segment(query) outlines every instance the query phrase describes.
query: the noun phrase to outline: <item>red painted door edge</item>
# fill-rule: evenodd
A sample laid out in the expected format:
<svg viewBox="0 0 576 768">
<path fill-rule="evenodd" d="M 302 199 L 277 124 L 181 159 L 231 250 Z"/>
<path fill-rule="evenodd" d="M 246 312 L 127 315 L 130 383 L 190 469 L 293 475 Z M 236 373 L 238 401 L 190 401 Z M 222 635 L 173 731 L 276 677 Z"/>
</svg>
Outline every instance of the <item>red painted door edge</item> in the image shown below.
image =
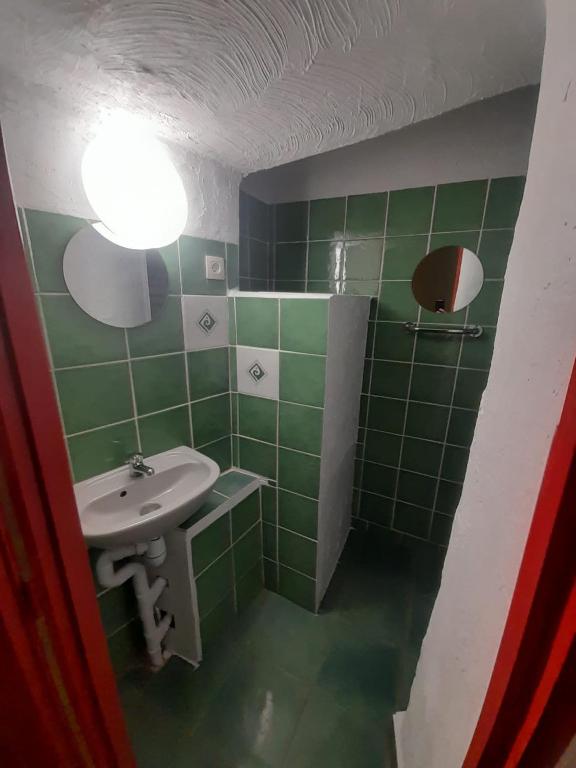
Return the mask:
<svg viewBox="0 0 576 768">
<path fill-rule="evenodd" d="M 499 765 L 511 768 L 521 764 L 519 735 L 535 728 L 529 717 L 542 712 L 547 703 L 540 701 L 539 709 L 534 705 L 544 680 L 561 633 L 567 629 L 562 623 L 575 579 L 573 548 L 576 532 L 575 500 L 576 476 L 576 365 L 572 372 L 561 417 L 553 439 L 507 619 L 487 693 L 463 768 L 494 768 Z M 529 746 L 524 742 L 522 752 Z M 555 671 L 561 675 L 562 667 Z"/>
<path fill-rule="evenodd" d="M 5 614 L 0 629 L 23 622 L 41 635 L 35 650 L 50 672 L 46 677 L 36 663 L 34 686 L 55 704 L 54 725 L 61 721 L 69 743 L 60 742 L 59 748 L 66 752 L 76 745 L 76 759 L 66 765 L 95 765 L 99 768 L 130 768 L 135 765 L 118 697 L 85 546 L 76 509 L 67 456 L 50 370 L 15 211 L 7 163 L 0 131 L 0 325 L 1 342 L 0 389 L 0 467 L 5 481 L 1 489 L 0 552 L 6 576 L 1 585 L 5 595 L 14 590 L 22 615 Z M 14 658 L 25 663 L 25 649 L 13 644 Z M 47 755 L 42 755 L 37 764 L 48 764 Z"/>
</svg>

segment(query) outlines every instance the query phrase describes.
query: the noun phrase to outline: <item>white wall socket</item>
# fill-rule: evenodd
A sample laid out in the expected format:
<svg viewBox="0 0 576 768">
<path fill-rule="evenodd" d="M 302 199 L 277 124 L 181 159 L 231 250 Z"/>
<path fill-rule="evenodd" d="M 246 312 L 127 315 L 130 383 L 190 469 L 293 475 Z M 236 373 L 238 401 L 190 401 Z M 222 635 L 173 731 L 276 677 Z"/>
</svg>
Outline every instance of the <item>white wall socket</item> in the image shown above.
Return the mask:
<svg viewBox="0 0 576 768">
<path fill-rule="evenodd" d="M 225 280 L 225 261 L 223 257 L 219 256 L 205 255 L 205 276 L 207 280 Z"/>
</svg>

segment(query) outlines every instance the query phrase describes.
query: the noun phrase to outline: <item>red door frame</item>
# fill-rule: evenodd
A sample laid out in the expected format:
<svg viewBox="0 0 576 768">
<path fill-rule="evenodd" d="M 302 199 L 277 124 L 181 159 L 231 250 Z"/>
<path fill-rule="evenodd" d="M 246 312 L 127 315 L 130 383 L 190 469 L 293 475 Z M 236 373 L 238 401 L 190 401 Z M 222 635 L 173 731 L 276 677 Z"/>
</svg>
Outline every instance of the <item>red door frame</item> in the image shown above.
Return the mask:
<svg viewBox="0 0 576 768">
<path fill-rule="evenodd" d="M 65 444 L 47 356 L 15 210 L 7 164 L 0 131 L 0 604 L 0 644 L 6 668 L 5 705 L 0 726 L 0 742 L 4 753 L 12 756 L 14 765 L 71 766 L 96 766 L 100 768 L 130 768 L 135 766 L 118 697 L 85 546 L 76 509 Z"/>
<path fill-rule="evenodd" d="M 463 768 L 517 768 L 545 768 L 554 766 L 576 730 L 576 672 L 575 661 L 576 603 L 574 543 L 576 538 L 576 365 L 570 380 L 560 421 L 554 436 L 499 650 L 481 713 Z"/>
</svg>

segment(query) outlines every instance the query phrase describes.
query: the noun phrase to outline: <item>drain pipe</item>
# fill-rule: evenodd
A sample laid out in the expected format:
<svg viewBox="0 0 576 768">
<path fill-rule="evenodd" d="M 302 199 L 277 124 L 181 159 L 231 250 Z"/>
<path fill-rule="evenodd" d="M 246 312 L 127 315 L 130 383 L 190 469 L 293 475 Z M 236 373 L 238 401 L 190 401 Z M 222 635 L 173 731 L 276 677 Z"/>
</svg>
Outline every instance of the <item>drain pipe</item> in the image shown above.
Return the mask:
<svg viewBox="0 0 576 768">
<path fill-rule="evenodd" d="M 161 644 L 171 624 L 172 616 L 168 614 L 157 624 L 155 617 L 154 606 L 167 584 L 167 580 L 161 577 L 156 578 L 150 587 L 145 567 L 142 563 L 131 561 L 115 570 L 114 564 L 129 557 L 144 556 L 151 566 L 159 566 L 164 562 L 166 555 L 165 540 L 161 537 L 148 542 L 102 551 L 96 563 L 96 571 L 99 582 L 104 587 L 117 587 L 132 578 L 148 652 L 153 667 L 161 667 L 164 661 Z"/>
</svg>

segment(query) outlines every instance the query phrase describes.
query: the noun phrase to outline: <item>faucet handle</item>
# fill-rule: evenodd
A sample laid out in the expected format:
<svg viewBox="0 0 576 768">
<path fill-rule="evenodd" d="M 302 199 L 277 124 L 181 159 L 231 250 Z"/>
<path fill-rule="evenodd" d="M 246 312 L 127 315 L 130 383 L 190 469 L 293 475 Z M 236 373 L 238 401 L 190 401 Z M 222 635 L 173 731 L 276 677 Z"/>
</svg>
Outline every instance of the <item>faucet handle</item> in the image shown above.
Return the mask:
<svg viewBox="0 0 576 768">
<path fill-rule="evenodd" d="M 139 453 L 133 453 L 135 454 L 131 454 L 129 458 L 127 463 L 131 465 L 138 465 L 143 463 L 144 459 L 143 454 Z"/>
</svg>

